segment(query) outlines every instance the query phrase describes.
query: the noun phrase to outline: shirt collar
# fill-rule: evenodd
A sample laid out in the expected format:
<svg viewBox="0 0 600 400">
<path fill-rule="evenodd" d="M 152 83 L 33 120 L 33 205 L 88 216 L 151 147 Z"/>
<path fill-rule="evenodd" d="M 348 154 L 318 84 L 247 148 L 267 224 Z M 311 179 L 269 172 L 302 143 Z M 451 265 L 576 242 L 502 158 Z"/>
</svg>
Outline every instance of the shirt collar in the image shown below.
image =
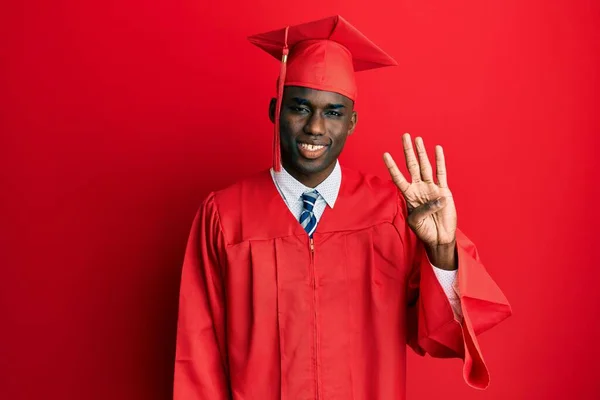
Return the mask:
<svg viewBox="0 0 600 400">
<path fill-rule="evenodd" d="M 341 168 L 338 161 L 336 161 L 336 165 L 330 175 L 321 183 L 313 189 L 306 186 L 297 180 L 292 176 L 282 167 L 280 172 L 271 171 L 278 187 L 286 202 L 294 201 L 298 201 L 305 192 L 313 190 L 317 190 L 326 202 L 329 207 L 333 208 L 338 196 L 342 177 Z"/>
</svg>

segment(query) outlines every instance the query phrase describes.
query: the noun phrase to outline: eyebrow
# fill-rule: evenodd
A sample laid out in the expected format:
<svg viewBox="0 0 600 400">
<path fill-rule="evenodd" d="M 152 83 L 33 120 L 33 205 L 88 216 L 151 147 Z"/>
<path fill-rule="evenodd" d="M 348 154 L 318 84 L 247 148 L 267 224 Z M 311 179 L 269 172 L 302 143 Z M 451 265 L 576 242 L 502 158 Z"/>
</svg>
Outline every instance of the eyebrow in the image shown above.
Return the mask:
<svg viewBox="0 0 600 400">
<path fill-rule="evenodd" d="M 292 98 L 292 99 L 296 104 L 301 105 L 311 105 L 310 101 L 306 99 L 297 97 Z M 327 104 L 326 109 L 338 109 L 345 108 L 346 106 L 342 104 Z"/>
</svg>

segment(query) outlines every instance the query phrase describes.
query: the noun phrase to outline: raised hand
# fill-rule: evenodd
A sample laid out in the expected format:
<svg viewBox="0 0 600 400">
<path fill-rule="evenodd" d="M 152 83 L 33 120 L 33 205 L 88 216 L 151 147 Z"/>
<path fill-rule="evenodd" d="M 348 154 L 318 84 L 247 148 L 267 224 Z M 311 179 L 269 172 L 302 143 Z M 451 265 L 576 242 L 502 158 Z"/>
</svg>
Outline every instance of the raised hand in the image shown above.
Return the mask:
<svg viewBox="0 0 600 400">
<path fill-rule="evenodd" d="M 412 182 L 408 182 L 399 169 L 389 152 L 384 154 L 384 161 L 389 171 L 393 181 L 400 190 L 406 201 L 408 209 L 408 224 L 418 237 L 428 247 L 428 251 L 432 257 L 431 251 L 448 247 L 454 252 L 457 224 L 457 214 L 451 191 L 448 187 L 444 155 L 442 147 L 438 145 L 435 149 L 437 183 L 434 181 L 432 167 L 429 161 L 422 138 L 417 137 L 415 141 L 418 160 L 413 149 L 410 134 L 406 133 L 402 138 L 406 163 Z M 438 260 L 439 263 L 456 262 L 452 260 Z M 450 253 L 446 250 L 441 253 Z"/>
</svg>

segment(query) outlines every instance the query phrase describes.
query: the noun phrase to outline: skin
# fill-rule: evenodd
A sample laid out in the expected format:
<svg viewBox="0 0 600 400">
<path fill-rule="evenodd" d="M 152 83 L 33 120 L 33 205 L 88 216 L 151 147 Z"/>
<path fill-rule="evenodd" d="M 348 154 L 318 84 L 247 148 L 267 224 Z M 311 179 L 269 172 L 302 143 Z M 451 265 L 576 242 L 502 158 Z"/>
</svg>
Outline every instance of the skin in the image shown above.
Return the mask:
<svg viewBox="0 0 600 400">
<path fill-rule="evenodd" d="M 438 268 L 449 270 L 455 270 L 458 266 L 458 258 L 456 252 L 456 242 L 457 214 L 453 196 L 448 186 L 444 152 L 442 147 L 438 145 L 435 148 L 436 177 L 438 182 L 434 181 L 432 167 L 429 161 L 422 138 L 418 136 L 415 140 L 418 159 L 415 155 L 410 134 L 405 133 L 402 138 L 406 164 L 411 177 L 411 182 L 408 182 L 389 153 L 384 153 L 384 160 L 392 179 L 403 195 L 406 201 L 408 210 L 408 224 L 425 246 L 430 262 Z"/>
<path fill-rule="evenodd" d="M 337 159 L 344 147 L 347 137 L 353 133 L 357 122 L 357 114 L 353 108 L 353 101 L 338 93 L 323 91 L 300 87 L 286 87 L 283 93 L 280 122 L 280 134 L 282 165 L 293 177 L 308 187 L 314 188 L 328 177 L 335 167 Z M 310 159 L 303 157 L 298 146 L 301 143 L 326 146 L 325 153 L 316 159 Z M 274 122 L 275 115 L 276 99 L 272 99 L 269 112 L 271 121 Z"/>
<path fill-rule="evenodd" d="M 280 121 L 280 132 L 282 165 L 288 173 L 306 186 L 314 188 L 326 179 L 333 170 L 348 138 L 354 132 L 358 120 L 353 101 L 341 94 L 300 87 L 286 87 L 283 94 Z M 406 200 L 408 211 L 407 223 L 419 239 L 424 243 L 430 262 L 438 268 L 452 270 L 458 268 L 456 244 L 457 214 L 452 194 L 448 186 L 444 154 L 441 146 L 435 146 L 436 180 L 434 182 L 433 171 L 426 152 L 423 139 L 419 137 L 415 138 L 416 155 L 414 150 L 410 134 L 406 133 L 402 138 L 405 160 L 411 179 L 411 183 L 406 179 L 389 153 L 384 154 L 383 159 L 392 179 Z M 326 146 L 324 153 L 315 158 L 305 157 L 299 147 L 300 143 Z M 270 119 L 274 123 L 276 99 L 272 99 L 269 111 Z"/>
</svg>

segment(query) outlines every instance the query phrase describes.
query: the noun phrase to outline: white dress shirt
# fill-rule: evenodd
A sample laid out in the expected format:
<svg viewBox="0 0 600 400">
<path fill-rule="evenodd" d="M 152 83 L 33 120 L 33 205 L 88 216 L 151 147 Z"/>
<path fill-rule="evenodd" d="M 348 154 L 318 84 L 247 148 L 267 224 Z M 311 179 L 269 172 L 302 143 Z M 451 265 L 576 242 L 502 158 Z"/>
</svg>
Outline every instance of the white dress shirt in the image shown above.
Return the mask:
<svg viewBox="0 0 600 400">
<path fill-rule="evenodd" d="M 339 162 L 336 162 L 336 166 L 330 175 L 320 184 L 314 188 L 310 188 L 304 185 L 293 177 L 282 167 L 280 172 L 276 172 L 271 168 L 271 174 L 275 185 L 294 217 L 298 220 L 303 210 L 302 194 L 308 191 L 317 190 L 320 195 L 313 209 L 313 212 L 318 223 L 327 206 L 333 209 L 338 196 L 342 178 L 342 174 Z M 463 317 L 458 294 L 457 270 L 451 271 L 445 270 L 432 266 L 435 274 L 444 292 L 448 298 L 456 319 L 460 321 Z"/>
</svg>

